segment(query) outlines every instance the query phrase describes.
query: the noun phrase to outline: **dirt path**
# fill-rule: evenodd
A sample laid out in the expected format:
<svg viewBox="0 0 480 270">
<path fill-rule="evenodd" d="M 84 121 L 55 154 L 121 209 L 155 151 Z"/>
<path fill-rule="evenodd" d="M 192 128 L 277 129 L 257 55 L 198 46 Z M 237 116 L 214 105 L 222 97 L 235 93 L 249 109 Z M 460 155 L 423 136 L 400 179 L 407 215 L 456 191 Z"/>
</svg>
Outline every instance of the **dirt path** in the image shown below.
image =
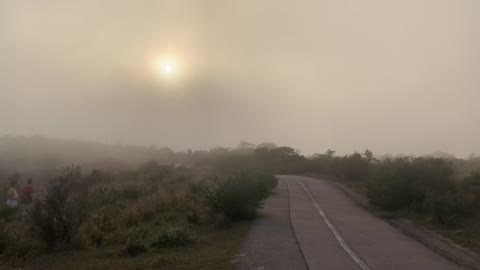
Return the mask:
<svg viewBox="0 0 480 270">
<path fill-rule="evenodd" d="M 412 239 L 408 237 L 384 221 L 377 218 L 358 206 L 342 192 L 325 181 L 305 177 L 289 176 L 280 176 L 280 183 L 276 194 L 267 200 L 262 217 L 254 225 L 245 243 L 243 252 L 239 258 L 240 262 L 237 266 L 237 270 L 258 269 L 272 270 L 335 269 L 341 270 L 360 269 L 365 270 L 376 269 L 421 270 L 425 269 L 446 270 L 457 270 L 461 268 Z"/>
</svg>

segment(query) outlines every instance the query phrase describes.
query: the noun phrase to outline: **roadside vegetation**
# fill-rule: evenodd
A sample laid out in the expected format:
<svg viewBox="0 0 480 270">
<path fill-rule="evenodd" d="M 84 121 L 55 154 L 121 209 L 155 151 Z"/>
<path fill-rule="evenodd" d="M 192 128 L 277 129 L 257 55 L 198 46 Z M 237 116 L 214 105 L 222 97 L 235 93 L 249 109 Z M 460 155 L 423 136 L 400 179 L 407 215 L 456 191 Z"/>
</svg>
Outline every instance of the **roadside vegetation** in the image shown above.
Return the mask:
<svg viewBox="0 0 480 270">
<path fill-rule="evenodd" d="M 2 187 L 0 198 L 3 202 L 9 184 L 13 179 L 21 183 L 28 177 L 33 177 L 38 196 L 27 220 L 22 220 L 20 211 L 1 205 L 0 210 L 0 251 L 2 263 L 5 267 L 18 266 L 29 268 L 40 265 L 37 269 L 64 269 L 64 264 L 73 269 L 133 269 L 137 267 L 161 269 L 230 269 L 232 257 L 238 252 L 250 221 L 256 217 L 264 199 L 270 195 L 278 182 L 273 175 L 290 174 L 316 175 L 342 182 L 368 198 L 371 205 L 398 217 L 404 217 L 480 252 L 480 158 L 473 156 L 467 159 L 460 159 L 441 153 L 423 157 L 401 156 L 380 157 L 368 150 L 346 155 L 338 155 L 332 150 L 306 157 L 292 147 L 280 147 L 270 143 L 255 145 L 243 141 L 237 148 L 217 148 L 206 151 L 175 152 L 167 148 L 120 147 L 121 151 L 112 146 L 101 146 L 102 151 L 108 150 L 109 162 L 97 151 L 93 157 L 84 151 L 81 159 L 77 160 L 71 148 L 67 151 L 50 141 L 49 146 L 83 166 L 64 166 L 65 160 L 52 157 L 52 152 L 42 161 L 42 147 L 34 154 L 21 154 L 21 146 L 27 139 L 23 138 L 15 145 L 15 139 L 9 138 L 8 151 L 3 152 L 0 138 L 0 153 L 16 153 L 0 156 L 0 183 Z M 63 183 L 65 192 L 49 193 L 50 188 L 59 181 Z M 122 156 L 132 152 L 138 158 L 132 163 L 125 163 L 128 159 Z M 115 152 L 123 157 L 116 160 Z"/>
<path fill-rule="evenodd" d="M 248 221 L 256 217 L 264 199 L 271 194 L 276 185 L 276 178 L 271 175 L 259 172 L 245 171 L 218 173 L 213 165 L 206 174 L 200 167 L 190 168 L 183 166 L 164 165 L 152 161 L 143 164 L 138 169 L 112 173 L 99 170 L 84 172 L 81 167 L 73 165 L 66 168 L 49 183 L 38 184 L 44 187 L 36 197 L 28 217 L 22 218 L 21 208 L 0 207 L 0 269 L 141 269 L 228 269 L 232 267 L 231 260 L 240 250 L 242 240 L 249 227 Z M 9 180 L 21 180 L 21 174 L 13 174 Z"/>
<path fill-rule="evenodd" d="M 371 205 L 383 211 L 390 212 L 389 216 L 408 218 L 420 225 L 448 237 L 465 246 L 480 251 L 480 158 L 473 155 L 467 159 L 459 159 L 445 153 L 440 152 L 420 157 L 408 156 L 377 156 L 371 151 L 367 150 L 345 155 L 337 155 L 335 151 L 329 150 L 322 154 L 315 154 L 311 156 L 304 156 L 294 149 L 289 147 L 278 147 L 272 144 L 262 144 L 257 146 L 245 143 L 241 147 L 234 149 L 220 148 L 208 153 L 196 153 L 201 157 L 216 160 L 220 168 L 225 170 L 232 166 L 266 171 L 272 174 L 303 174 L 320 176 L 339 181 L 367 197 Z"/>
<path fill-rule="evenodd" d="M 407 156 L 378 159 L 368 150 L 361 154 L 357 153 L 341 157 L 333 155 L 331 151 L 310 159 L 308 172 L 330 177 L 365 195 L 368 199 L 371 205 L 381 210 L 390 212 L 392 216 L 409 218 L 418 224 L 454 240 L 458 243 L 480 252 L 480 166 L 478 159 L 464 160 L 446 157 L 411 157 Z"/>
</svg>

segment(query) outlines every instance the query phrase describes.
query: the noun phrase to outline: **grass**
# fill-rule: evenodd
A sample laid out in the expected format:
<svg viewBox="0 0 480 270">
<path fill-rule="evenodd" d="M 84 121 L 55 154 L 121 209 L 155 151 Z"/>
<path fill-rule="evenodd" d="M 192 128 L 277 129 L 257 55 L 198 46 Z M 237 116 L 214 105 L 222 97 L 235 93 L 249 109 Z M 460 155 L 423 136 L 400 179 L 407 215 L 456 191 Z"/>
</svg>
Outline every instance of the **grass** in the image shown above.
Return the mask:
<svg viewBox="0 0 480 270">
<path fill-rule="evenodd" d="M 413 221 L 416 225 L 426 229 L 434 232 L 448 239 L 450 239 L 459 245 L 467 248 L 475 252 L 480 253 L 480 216 L 477 216 L 464 221 L 462 221 L 462 226 L 454 229 L 443 227 L 433 225 L 431 222 L 427 222 L 423 217 L 416 215 L 409 215 L 408 218 Z"/>
<path fill-rule="evenodd" d="M 254 206 L 252 213 L 256 213 L 261 203 L 270 193 L 276 183 L 276 179 L 272 176 L 245 173 L 232 176 L 225 176 L 228 181 L 222 182 L 215 186 L 211 183 L 199 184 L 198 189 L 190 188 L 195 185 L 196 171 L 180 172 L 173 171 L 160 182 L 154 183 L 142 177 L 134 176 L 145 172 L 141 170 L 115 176 L 108 184 L 102 182 L 86 187 L 84 181 L 88 176 L 79 173 L 75 179 L 62 179 L 63 188 L 39 198 L 32 211 L 31 218 L 22 221 L 17 217 L 5 223 L 0 223 L 0 259 L 0 270 L 7 269 L 120 269 L 191 269 L 220 270 L 232 268 L 232 260 L 240 251 L 241 245 L 250 223 L 239 218 L 220 227 L 206 202 L 203 189 L 207 189 L 213 194 L 229 195 L 221 197 L 230 203 L 229 197 L 235 197 L 234 203 L 223 207 L 224 200 L 219 200 L 220 210 Z M 83 187 L 81 193 L 74 188 L 79 186 Z M 6 217 L 11 215 L 4 211 Z"/>
<path fill-rule="evenodd" d="M 226 270 L 234 268 L 231 263 L 232 257 L 239 253 L 244 238 L 250 226 L 249 222 L 235 223 L 231 227 L 220 230 L 211 226 L 203 226 L 195 228 L 197 237 L 195 245 L 188 247 L 183 247 L 159 250 L 151 250 L 146 253 L 133 258 L 120 255 L 120 247 L 114 247 L 98 250 L 74 251 L 59 253 L 54 253 L 37 257 L 28 258 L 25 262 L 21 260 L 0 266 L 0 269 L 10 269 L 19 268 L 27 270 L 30 269 L 38 269 L 61 270 L 65 269 L 74 270 L 80 269 L 85 270 L 117 269 L 119 270 L 136 269 L 140 270 L 151 269 L 180 270 L 189 270 L 193 269 L 204 270 Z"/>
<path fill-rule="evenodd" d="M 434 232 L 439 235 L 451 240 L 459 245 L 467 248 L 475 252 L 480 253 L 480 215 L 475 215 L 474 217 L 466 219 L 462 219 L 459 226 L 454 228 L 450 228 L 443 226 L 439 226 L 434 224 L 424 216 L 420 214 L 408 213 L 405 210 L 392 212 L 392 216 L 400 216 L 412 221 L 417 226 L 430 231 Z M 354 183 L 343 183 L 347 187 L 356 192 L 365 196 L 366 192 L 365 185 Z"/>
</svg>

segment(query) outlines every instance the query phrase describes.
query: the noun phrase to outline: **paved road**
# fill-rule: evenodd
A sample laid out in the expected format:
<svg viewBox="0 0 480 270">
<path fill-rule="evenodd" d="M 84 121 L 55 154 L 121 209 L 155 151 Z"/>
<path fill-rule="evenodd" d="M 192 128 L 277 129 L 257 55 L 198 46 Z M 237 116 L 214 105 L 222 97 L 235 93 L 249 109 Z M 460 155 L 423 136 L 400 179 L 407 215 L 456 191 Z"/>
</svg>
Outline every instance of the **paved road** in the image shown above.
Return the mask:
<svg viewBox="0 0 480 270">
<path fill-rule="evenodd" d="M 315 270 L 320 269 L 337 270 L 371 270 L 375 269 L 414 270 L 460 270 L 461 268 L 408 237 L 382 220 L 377 218 L 353 202 L 347 196 L 325 181 L 310 178 L 294 176 L 280 176 L 280 182 L 276 194 L 267 200 L 263 212 L 262 218 L 258 219 L 254 225 L 245 242 L 244 247 L 237 270 Z"/>
</svg>

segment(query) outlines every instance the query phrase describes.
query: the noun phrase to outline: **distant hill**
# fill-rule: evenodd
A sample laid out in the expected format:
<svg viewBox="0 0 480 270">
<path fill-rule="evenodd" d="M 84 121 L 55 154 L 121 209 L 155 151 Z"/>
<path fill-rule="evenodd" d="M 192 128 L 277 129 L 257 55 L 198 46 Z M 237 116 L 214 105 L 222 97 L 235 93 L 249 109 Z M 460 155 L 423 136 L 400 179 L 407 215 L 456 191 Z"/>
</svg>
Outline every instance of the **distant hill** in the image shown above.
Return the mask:
<svg viewBox="0 0 480 270">
<path fill-rule="evenodd" d="M 17 172 L 36 175 L 56 172 L 64 167 L 73 164 L 79 165 L 86 169 L 97 168 L 115 171 L 131 168 L 149 160 L 157 160 L 161 162 L 176 162 L 177 155 L 169 148 L 156 149 L 152 147 L 146 147 L 126 145 L 115 145 L 98 143 L 85 141 L 56 139 L 37 136 L 28 137 L 20 136 L 5 136 L 0 138 L 0 177 L 8 175 Z"/>
</svg>

